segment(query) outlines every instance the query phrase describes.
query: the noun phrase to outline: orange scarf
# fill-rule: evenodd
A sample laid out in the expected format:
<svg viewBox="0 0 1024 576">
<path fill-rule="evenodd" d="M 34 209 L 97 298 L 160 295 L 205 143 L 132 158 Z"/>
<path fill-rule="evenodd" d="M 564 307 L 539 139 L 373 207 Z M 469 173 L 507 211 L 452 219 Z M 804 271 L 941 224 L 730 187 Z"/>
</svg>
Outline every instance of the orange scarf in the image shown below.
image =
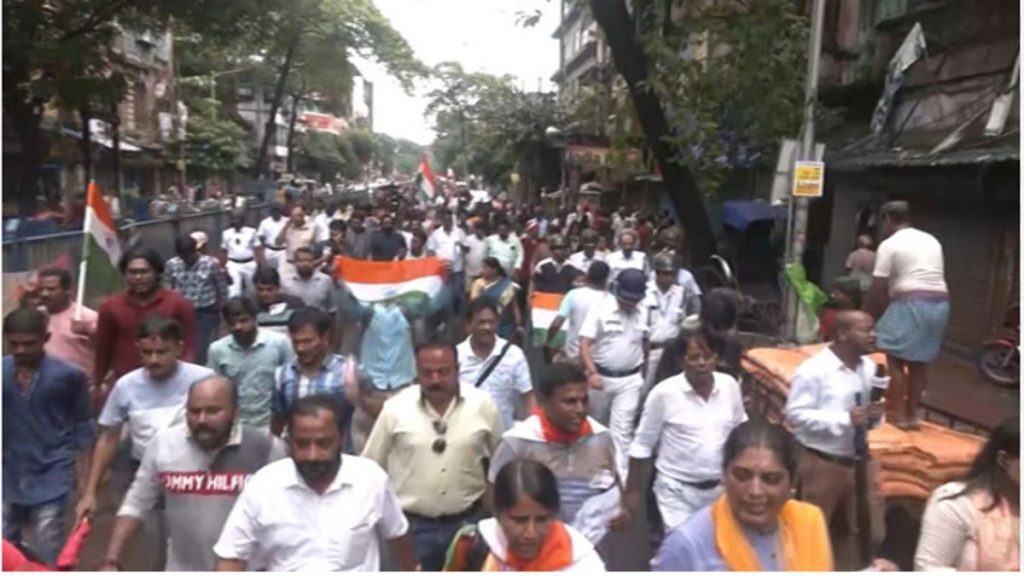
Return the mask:
<svg viewBox="0 0 1024 576">
<path fill-rule="evenodd" d="M 581 438 L 591 435 L 594 432 L 588 418 L 585 418 L 583 423 L 578 431 L 574 434 L 567 433 L 559 429 L 550 423 L 541 409 L 536 408 L 533 413 L 539 417 L 541 425 L 543 438 L 546 442 L 563 444 L 571 446 Z"/>
<path fill-rule="evenodd" d="M 522 572 L 544 572 L 561 571 L 573 563 L 572 541 L 568 531 L 562 521 L 554 521 L 551 525 L 546 539 L 538 555 L 531 560 L 519 558 L 510 548 L 507 553 L 508 557 L 506 563 L 512 570 Z M 486 562 L 483 571 L 496 571 L 500 570 L 497 562 Z"/>
<path fill-rule="evenodd" d="M 827 527 L 821 510 L 815 506 L 790 499 L 780 510 L 778 520 L 778 531 L 782 547 L 783 563 L 778 568 L 785 571 L 833 571 L 833 562 L 831 548 Z M 732 512 L 726 495 L 722 495 L 713 505 L 712 512 L 715 534 L 716 547 L 730 571 L 763 571 L 754 552 Z"/>
</svg>

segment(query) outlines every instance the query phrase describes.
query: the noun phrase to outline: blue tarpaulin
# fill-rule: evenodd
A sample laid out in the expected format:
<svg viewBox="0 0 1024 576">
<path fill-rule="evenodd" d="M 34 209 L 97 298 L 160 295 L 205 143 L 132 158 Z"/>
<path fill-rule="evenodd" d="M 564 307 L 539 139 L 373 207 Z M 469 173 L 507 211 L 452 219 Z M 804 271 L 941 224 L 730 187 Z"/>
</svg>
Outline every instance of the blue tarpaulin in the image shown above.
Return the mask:
<svg viewBox="0 0 1024 576">
<path fill-rule="evenodd" d="M 787 209 L 785 205 L 772 205 L 763 201 L 727 201 L 722 203 L 721 215 L 722 223 L 742 231 L 755 222 L 773 220 L 785 220 L 787 216 Z"/>
</svg>

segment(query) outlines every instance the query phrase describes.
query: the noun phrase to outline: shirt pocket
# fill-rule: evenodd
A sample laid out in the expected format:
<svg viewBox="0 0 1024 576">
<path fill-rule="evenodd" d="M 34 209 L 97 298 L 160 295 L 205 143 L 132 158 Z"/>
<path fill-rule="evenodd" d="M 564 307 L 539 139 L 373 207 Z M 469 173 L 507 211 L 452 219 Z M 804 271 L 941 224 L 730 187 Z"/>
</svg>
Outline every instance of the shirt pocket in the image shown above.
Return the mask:
<svg viewBox="0 0 1024 576">
<path fill-rule="evenodd" d="M 368 510 L 360 514 L 338 518 L 337 529 L 332 531 L 328 543 L 330 556 L 335 560 L 334 564 L 337 571 L 355 570 L 362 566 L 376 537 L 377 513 Z"/>
</svg>

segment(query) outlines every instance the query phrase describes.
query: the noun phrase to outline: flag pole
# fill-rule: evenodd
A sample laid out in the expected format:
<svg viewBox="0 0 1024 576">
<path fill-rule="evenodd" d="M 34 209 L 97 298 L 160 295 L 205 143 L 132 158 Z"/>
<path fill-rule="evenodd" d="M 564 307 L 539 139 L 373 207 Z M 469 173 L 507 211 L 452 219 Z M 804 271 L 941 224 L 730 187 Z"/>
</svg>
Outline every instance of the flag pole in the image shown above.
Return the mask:
<svg viewBox="0 0 1024 576">
<path fill-rule="evenodd" d="M 95 186 L 95 181 L 91 180 L 88 189 L 85 214 L 82 233 L 82 255 L 79 267 L 76 301 L 76 309 L 74 315 L 74 321 L 81 321 L 82 317 L 82 311 L 84 304 L 85 290 L 87 271 L 87 263 L 86 252 L 88 244 L 88 231 L 94 217 L 93 211 L 89 209 L 89 197 L 92 193 Z"/>
</svg>

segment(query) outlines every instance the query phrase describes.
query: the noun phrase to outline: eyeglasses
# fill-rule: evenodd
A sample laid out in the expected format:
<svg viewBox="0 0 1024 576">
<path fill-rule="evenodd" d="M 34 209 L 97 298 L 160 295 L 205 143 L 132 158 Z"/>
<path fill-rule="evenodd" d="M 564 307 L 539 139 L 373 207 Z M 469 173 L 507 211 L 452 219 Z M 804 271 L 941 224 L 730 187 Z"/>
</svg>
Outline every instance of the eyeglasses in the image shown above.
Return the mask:
<svg viewBox="0 0 1024 576">
<path fill-rule="evenodd" d="M 432 423 L 435 433 L 439 435 L 432 444 L 431 448 L 433 452 L 440 455 L 444 453 L 447 447 L 447 442 L 445 437 L 444 437 L 447 431 L 447 425 L 445 421 L 439 420 L 434 420 Z"/>
</svg>

